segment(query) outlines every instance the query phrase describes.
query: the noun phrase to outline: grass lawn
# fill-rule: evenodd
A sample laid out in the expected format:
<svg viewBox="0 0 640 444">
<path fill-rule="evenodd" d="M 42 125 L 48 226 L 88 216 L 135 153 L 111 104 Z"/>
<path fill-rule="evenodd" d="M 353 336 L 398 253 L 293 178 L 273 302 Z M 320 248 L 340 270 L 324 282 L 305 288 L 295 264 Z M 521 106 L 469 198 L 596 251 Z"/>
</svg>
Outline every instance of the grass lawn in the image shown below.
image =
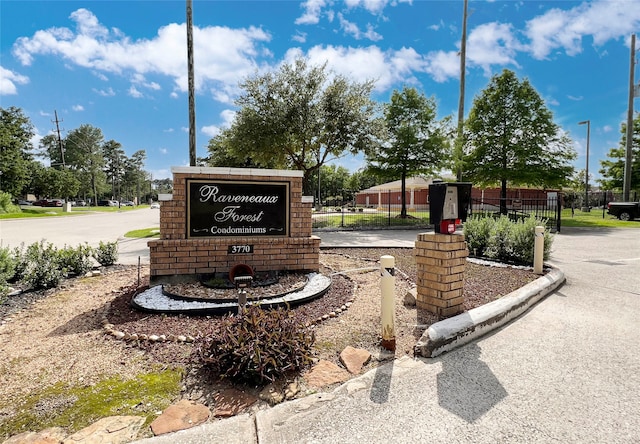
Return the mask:
<svg viewBox="0 0 640 444">
<path fill-rule="evenodd" d="M 572 213 L 572 209 L 564 209 L 562 212 L 562 227 L 600 227 L 623 228 L 640 228 L 640 220 L 628 221 L 620 221 L 617 218 L 606 213 L 606 208 L 604 211 L 602 209 L 594 208 L 589 212 L 584 212 L 577 209 Z"/>
</svg>

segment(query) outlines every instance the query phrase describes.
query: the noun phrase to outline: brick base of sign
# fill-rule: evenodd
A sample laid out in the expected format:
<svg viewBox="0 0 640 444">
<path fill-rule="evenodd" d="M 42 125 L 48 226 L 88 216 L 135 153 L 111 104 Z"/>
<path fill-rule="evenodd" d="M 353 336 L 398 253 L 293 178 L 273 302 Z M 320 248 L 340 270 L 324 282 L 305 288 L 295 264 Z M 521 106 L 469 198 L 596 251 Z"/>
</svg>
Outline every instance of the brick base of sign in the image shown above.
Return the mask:
<svg viewBox="0 0 640 444">
<path fill-rule="evenodd" d="M 183 282 L 196 279 L 197 274 L 228 273 L 233 266 L 240 264 L 249 265 L 255 272 L 278 271 L 318 272 L 319 265 L 320 238 L 312 236 L 304 238 L 242 238 L 242 245 L 252 245 L 253 253 L 229 253 L 229 247 L 237 246 L 239 242 L 238 238 L 208 239 L 161 240 L 149 241 L 151 264 L 151 284 Z"/>
<path fill-rule="evenodd" d="M 420 233 L 415 244 L 415 258 L 417 266 L 417 291 L 416 304 L 418 308 L 427 310 L 441 317 L 448 317 L 461 313 L 463 309 L 463 286 L 464 274 L 468 252 L 464 236 L 460 234 Z"/>
<path fill-rule="evenodd" d="M 173 195 L 160 203 L 160 240 L 149 240 L 150 256 L 150 285 L 166 283 L 193 281 L 201 274 L 228 273 L 235 265 L 246 264 L 256 272 L 279 271 L 319 272 L 320 239 L 312 234 L 312 202 L 302 198 L 302 172 L 278 170 L 196 167 L 173 167 Z M 249 235 L 192 237 L 188 236 L 187 222 L 190 216 L 187 210 L 188 182 L 193 180 L 254 183 L 259 192 L 261 183 L 268 185 L 272 183 L 288 184 L 289 198 L 287 234 L 283 236 L 253 236 Z"/>
</svg>

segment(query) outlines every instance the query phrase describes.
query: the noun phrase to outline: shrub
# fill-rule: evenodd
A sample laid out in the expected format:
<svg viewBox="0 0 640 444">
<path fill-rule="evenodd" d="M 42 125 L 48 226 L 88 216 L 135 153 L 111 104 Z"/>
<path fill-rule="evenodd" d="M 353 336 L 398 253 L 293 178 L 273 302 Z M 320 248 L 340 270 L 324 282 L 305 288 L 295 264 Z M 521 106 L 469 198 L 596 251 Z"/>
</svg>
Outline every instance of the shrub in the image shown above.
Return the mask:
<svg viewBox="0 0 640 444">
<path fill-rule="evenodd" d="M 463 230 L 464 232 L 470 254 L 477 256 L 484 256 L 484 249 L 486 248 L 490 234 L 491 228 L 493 224 L 493 219 L 489 218 L 476 216 L 469 219 L 465 222 Z"/>
<path fill-rule="evenodd" d="M 484 250 L 484 255 L 491 259 L 503 261 L 510 261 L 513 256 L 511 233 L 513 223 L 507 216 L 502 216 L 499 218 L 494 220 L 490 229 L 489 236 L 487 240 L 487 244 Z"/>
<path fill-rule="evenodd" d="M 19 206 L 12 203 L 11 195 L 5 192 L 0 191 L 0 214 L 7 213 L 5 214 L 14 213 L 20 213 L 21 211 Z"/>
<path fill-rule="evenodd" d="M 242 316 L 229 315 L 223 318 L 217 329 L 201 340 L 198 352 L 202 361 L 222 378 L 227 378 L 252 383 L 262 384 L 273 381 L 287 373 L 301 370 L 312 363 L 311 349 L 316 335 L 306 329 L 302 323 L 294 318 L 290 310 L 263 310 L 257 306 L 250 305 L 243 310 Z"/>
<path fill-rule="evenodd" d="M 0 282 L 6 282 L 10 281 L 14 278 L 16 269 L 16 260 L 13 255 L 11 251 L 8 247 L 0 247 Z"/>
<path fill-rule="evenodd" d="M 545 226 L 545 221 L 538 219 L 533 215 L 521 221 L 512 221 L 504 215 L 496 219 L 490 218 L 473 218 L 465 222 L 464 231 L 470 253 L 475 255 L 505 262 L 531 265 L 534 259 L 535 227 L 539 225 Z M 549 258 L 552 240 L 549 230 L 545 228 L 544 237 L 544 252 L 543 257 L 546 261 Z"/>
<path fill-rule="evenodd" d="M 83 275 L 93 268 L 93 264 L 92 257 L 95 250 L 87 244 L 83 244 L 76 247 L 66 246 L 60 251 L 61 259 L 63 267 L 68 271 L 66 272 L 76 275 Z"/>
<path fill-rule="evenodd" d="M 32 287 L 36 289 L 56 287 L 64 276 L 66 272 L 59 251 L 50 243 L 45 246 L 44 241 L 40 241 L 29 246 L 26 251 L 26 255 L 27 265 L 24 276 L 24 281 Z"/>
<path fill-rule="evenodd" d="M 117 241 L 111 242 L 104 242 L 100 241 L 99 245 L 93 252 L 93 257 L 99 264 L 103 266 L 107 266 L 115 264 L 118 258 L 118 246 Z"/>
<path fill-rule="evenodd" d="M 18 247 L 14 247 L 12 256 L 14 260 L 14 266 L 15 264 L 14 272 L 13 281 L 18 281 L 23 280 L 28 266 L 28 259 L 25 252 L 24 243 L 23 243 Z"/>
</svg>

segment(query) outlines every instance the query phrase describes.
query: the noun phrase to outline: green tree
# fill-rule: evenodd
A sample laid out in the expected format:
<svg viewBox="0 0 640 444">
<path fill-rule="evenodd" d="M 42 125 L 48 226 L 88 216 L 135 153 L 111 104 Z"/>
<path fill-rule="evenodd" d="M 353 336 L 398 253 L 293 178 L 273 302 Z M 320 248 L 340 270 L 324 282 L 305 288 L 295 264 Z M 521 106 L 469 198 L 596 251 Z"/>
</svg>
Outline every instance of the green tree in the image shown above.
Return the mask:
<svg viewBox="0 0 640 444">
<path fill-rule="evenodd" d="M 124 184 L 128 196 L 136 196 L 136 203 L 141 204 L 141 188 L 144 184 L 146 175 L 143 169 L 144 163 L 146 159 L 146 150 L 138 150 L 129 158 L 125 160 L 124 175 Z"/>
<path fill-rule="evenodd" d="M 382 181 L 376 176 L 372 174 L 365 169 L 361 169 L 350 174 L 349 178 L 347 180 L 346 185 L 347 189 L 355 192 L 370 188 L 374 186 L 382 183 Z"/>
<path fill-rule="evenodd" d="M 415 89 L 406 87 L 401 91 L 395 90 L 392 94 L 390 101 L 385 107 L 384 114 L 388 137 L 386 142 L 372 149 L 367 152 L 367 170 L 386 180 L 401 179 L 401 218 L 407 218 L 406 199 L 406 178 L 414 175 L 423 174 L 432 174 L 439 169 L 446 166 L 450 158 L 450 144 L 447 136 L 449 119 L 436 120 L 436 104 L 435 99 L 426 97 Z"/>
<path fill-rule="evenodd" d="M 608 159 L 600 161 L 601 167 L 599 171 L 603 178 L 599 181 L 602 187 L 609 190 L 618 189 L 622 189 L 624 184 L 624 175 L 626 156 L 626 133 L 627 125 L 625 121 L 621 126 L 621 139 L 618 147 L 611 148 L 607 154 Z M 630 189 L 635 190 L 640 190 L 640 113 L 636 113 L 633 123 L 632 159 Z"/>
<path fill-rule="evenodd" d="M 24 115 L 21 109 L 12 106 L 6 109 L 0 107 L 0 189 L 14 197 L 21 193 L 29 180 L 30 173 L 29 166 L 33 156 L 31 152 L 33 148 L 31 141 L 34 135 L 33 127 L 28 117 Z"/>
<path fill-rule="evenodd" d="M 61 168 L 66 164 L 63 162 L 64 146 L 64 140 L 59 140 L 56 134 L 48 134 L 41 139 L 39 145 L 39 155 L 48 159 L 49 159 L 49 165 L 54 167 Z"/>
<path fill-rule="evenodd" d="M 126 156 L 121 144 L 112 139 L 103 144 L 102 149 L 104 160 L 104 170 L 107 179 L 111 184 L 111 198 L 121 200 L 121 186 L 124 175 Z"/>
<path fill-rule="evenodd" d="M 65 140 L 65 161 L 70 170 L 75 173 L 81 184 L 80 192 L 89 193 L 93 196 L 95 205 L 98 200 L 98 195 L 106 190 L 106 176 L 103 170 L 105 163 L 103 152 L 103 146 L 104 138 L 101 130 L 88 124 L 84 124 L 77 129 L 70 131 Z"/>
<path fill-rule="evenodd" d="M 550 187 L 559 187 L 567 182 L 573 171 L 570 161 L 575 159 L 576 154 L 569 139 L 554 122 L 552 113 L 545 105 L 543 100 L 527 80 L 520 81 L 512 71 L 504 70 L 501 74 L 493 77 L 488 87 L 475 99 L 466 124 L 467 155 L 465 161 L 466 171 L 464 177 L 479 185 L 490 185 L 501 184 L 501 212 L 506 213 L 507 185 L 526 185 Z"/>
<path fill-rule="evenodd" d="M 379 128 L 375 113 L 375 103 L 369 98 L 374 85 L 372 81 L 362 83 L 352 82 L 340 75 L 329 75 L 325 65 L 310 67 L 304 59 L 298 59 L 293 63 L 284 65 L 276 72 L 271 72 L 246 79 L 240 86 L 243 92 L 235 102 L 239 109 L 231 128 L 224 131 L 209 144 L 211 155 L 208 160 L 212 166 L 221 166 L 228 161 L 238 165 L 251 165 L 302 170 L 305 192 L 312 191 L 311 177 L 321 166 L 341 156 L 346 152 L 356 153 L 365 149 L 374 141 Z"/>
</svg>

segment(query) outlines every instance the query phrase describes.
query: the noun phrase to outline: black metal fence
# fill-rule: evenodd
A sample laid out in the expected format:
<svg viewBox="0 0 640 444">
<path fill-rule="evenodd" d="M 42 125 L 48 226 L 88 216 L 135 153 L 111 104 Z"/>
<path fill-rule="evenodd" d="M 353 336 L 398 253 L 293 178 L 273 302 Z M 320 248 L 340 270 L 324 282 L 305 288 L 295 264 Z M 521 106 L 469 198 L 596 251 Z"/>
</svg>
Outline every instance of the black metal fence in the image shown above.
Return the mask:
<svg viewBox="0 0 640 444">
<path fill-rule="evenodd" d="M 475 216 L 498 217 L 501 215 L 505 215 L 513 220 L 521 220 L 533 216 L 546 221 L 546 226 L 553 231 L 560 232 L 561 226 L 562 198 L 562 194 L 553 194 L 546 197 L 538 199 L 534 198 L 523 199 L 517 198 L 492 198 L 472 199 L 471 215 Z"/>
</svg>

